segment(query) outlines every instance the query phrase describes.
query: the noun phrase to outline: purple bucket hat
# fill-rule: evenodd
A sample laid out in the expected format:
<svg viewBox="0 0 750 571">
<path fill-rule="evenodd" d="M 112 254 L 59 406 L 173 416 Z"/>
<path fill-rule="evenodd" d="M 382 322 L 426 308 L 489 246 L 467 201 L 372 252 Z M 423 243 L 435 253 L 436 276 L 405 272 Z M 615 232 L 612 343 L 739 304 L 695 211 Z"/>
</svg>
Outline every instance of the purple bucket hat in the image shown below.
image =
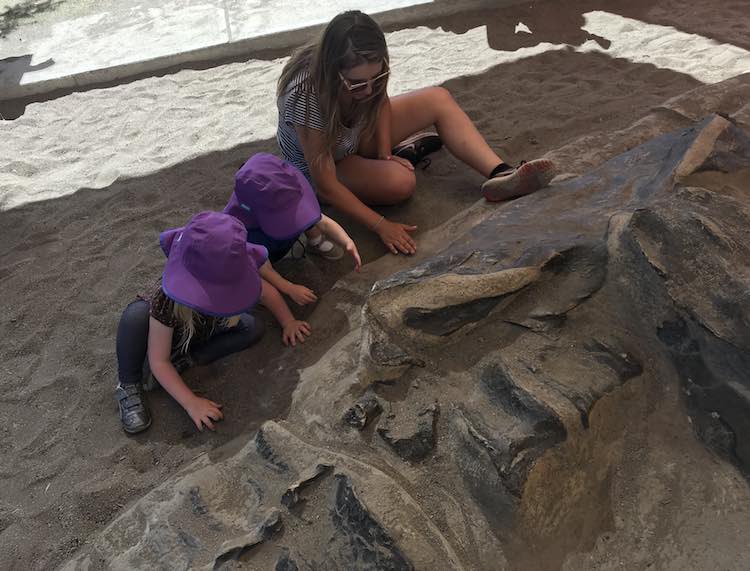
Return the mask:
<svg viewBox="0 0 750 571">
<path fill-rule="evenodd" d="M 224 211 L 238 218 L 249 228 L 259 227 L 268 236 L 277 240 L 286 240 L 294 238 L 318 222 L 321 218 L 320 206 L 309 182 L 297 168 L 273 155 L 266 153 L 258 153 L 251 157 L 239 170 L 235 176 L 235 189 Z"/>
<path fill-rule="evenodd" d="M 168 259 L 163 272 L 162 289 L 170 299 L 205 314 L 217 317 L 230 317 L 246 312 L 257 303 L 261 292 L 261 280 L 258 270 L 267 258 L 266 248 L 246 242 L 247 233 L 245 227 L 237 218 L 223 213 L 207 211 L 194 215 L 184 227 L 167 230 L 160 234 L 160 245 Z"/>
</svg>

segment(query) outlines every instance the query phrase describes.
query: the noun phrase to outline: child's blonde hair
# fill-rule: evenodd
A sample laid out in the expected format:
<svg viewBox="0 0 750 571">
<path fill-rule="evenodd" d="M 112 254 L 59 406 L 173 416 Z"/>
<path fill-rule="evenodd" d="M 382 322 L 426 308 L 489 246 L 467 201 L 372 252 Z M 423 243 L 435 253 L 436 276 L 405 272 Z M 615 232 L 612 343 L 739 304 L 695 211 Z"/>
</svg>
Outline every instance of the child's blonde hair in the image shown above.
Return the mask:
<svg viewBox="0 0 750 571">
<path fill-rule="evenodd" d="M 334 148 L 342 125 L 342 113 L 339 96 L 343 93 L 343 83 L 339 74 L 359 65 L 383 62 L 384 68 L 388 69 L 389 57 L 384 34 L 376 22 L 364 12 L 354 10 L 341 13 L 328 24 L 320 39 L 297 50 L 284 67 L 278 83 L 277 96 L 283 95 L 294 78 L 303 71 L 310 71 L 306 82 L 296 88 L 308 92 L 315 92 L 318 98 L 322 117 L 325 122 L 325 152 Z M 374 86 L 372 95 L 363 101 L 355 103 L 354 113 L 362 119 L 362 137 L 366 139 L 374 135 L 380 106 L 386 96 L 387 77 Z"/>
<path fill-rule="evenodd" d="M 187 353 L 190 343 L 193 338 L 198 327 L 206 322 L 207 317 L 195 310 L 187 306 L 174 302 L 173 307 L 173 315 L 179 324 L 181 331 L 181 336 L 176 347 L 180 352 Z M 232 317 L 213 319 L 212 330 L 218 326 L 228 328 L 236 326 L 240 320 L 240 316 L 232 316 Z"/>
</svg>

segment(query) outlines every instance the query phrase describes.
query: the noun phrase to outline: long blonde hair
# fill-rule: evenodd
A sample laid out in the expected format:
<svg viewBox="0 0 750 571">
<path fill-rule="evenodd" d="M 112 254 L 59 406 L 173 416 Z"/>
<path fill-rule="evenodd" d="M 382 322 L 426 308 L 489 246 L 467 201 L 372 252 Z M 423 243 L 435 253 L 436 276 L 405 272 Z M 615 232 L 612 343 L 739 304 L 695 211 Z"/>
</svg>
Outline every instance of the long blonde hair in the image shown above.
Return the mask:
<svg viewBox="0 0 750 571">
<path fill-rule="evenodd" d="M 212 320 L 211 329 L 212 333 L 217 326 L 227 328 L 236 326 L 240 320 L 240 316 L 235 316 L 224 318 L 211 318 L 204 315 L 185 305 L 175 302 L 173 303 L 173 315 L 180 326 L 181 334 L 177 347 L 180 352 L 187 353 L 190 344 L 199 326 L 204 325 L 208 319 Z"/>
<path fill-rule="evenodd" d="M 343 123 L 341 100 L 344 86 L 339 74 L 359 65 L 383 62 L 385 72 L 389 65 L 389 57 L 384 34 L 376 22 L 369 16 L 360 11 L 355 10 L 340 13 L 327 25 L 320 39 L 294 52 L 282 71 L 278 84 L 277 97 L 281 96 L 291 87 L 291 83 L 300 73 L 309 72 L 306 80 L 293 88 L 316 94 L 319 101 L 321 114 L 325 123 L 323 155 L 334 148 Z M 371 138 L 375 132 L 379 108 L 386 95 L 388 77 L 374 85 L 372 96 L 353 104 L 353 116 L 362 118 L 362 138 Z M 305 115 L 309 116 L 309 100 Z"/>
</svg>

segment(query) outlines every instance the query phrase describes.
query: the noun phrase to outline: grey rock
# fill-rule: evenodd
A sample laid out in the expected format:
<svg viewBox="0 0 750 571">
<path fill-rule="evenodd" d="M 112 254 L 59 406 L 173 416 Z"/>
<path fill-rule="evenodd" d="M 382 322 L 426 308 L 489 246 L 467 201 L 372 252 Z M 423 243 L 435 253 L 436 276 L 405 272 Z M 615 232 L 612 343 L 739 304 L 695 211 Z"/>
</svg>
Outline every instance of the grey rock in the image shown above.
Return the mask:
<svg viewBox="0 0 750 571">
<path fill-rule="evenodd" d="M 424 404 L 409 402 L 400 407 L 394 407 L 391 412 L 378 425 L 377 432 L 395 453 L 404 460 L 411 461 L 418 461 L 427 457 L 433 450 L 435 446 L 435 430 L 439 409 L 438 403 Z"/>
<path fill-rule="evenodd" d="M 261 543 L 268 540 L 277 532 L 282 528 L 282 521 L 278 510 L 272 510 L 263 521 L 247 534 L 227 541 L 223 543 L 215 557 L 214 563 L 212 567 L 214 570 L 219 569 L 226 563 L 231 560 L 237 560 L 247 552 Z"/>
<path fill-rule="evenodd" d="M 343 419 L 345 423 L 359 430 L 363 430 L 370 421 L 382 411 L 382 405 L 377 395 L 373 391 L 369 390 L 344 413 Z"/>
<path fill-rule="evenodd" d="M 297 505 L 301 501 L 300 492 L 308 485 L 322 476 L 329 473 L 333 467 L 329 464 L 317 464 L 313 469 L 303 472 L 298 480 L 291 485 L 286 491 L 281 498 L 281 503 L 289 509 Z"/>
</svg>

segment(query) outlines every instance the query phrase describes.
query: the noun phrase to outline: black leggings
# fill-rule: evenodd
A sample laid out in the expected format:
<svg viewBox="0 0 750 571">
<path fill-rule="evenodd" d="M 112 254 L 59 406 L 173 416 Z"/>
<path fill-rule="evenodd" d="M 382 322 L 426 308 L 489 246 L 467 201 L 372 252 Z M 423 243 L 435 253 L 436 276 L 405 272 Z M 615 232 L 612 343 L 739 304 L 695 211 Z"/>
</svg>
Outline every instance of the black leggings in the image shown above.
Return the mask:
<svg viewBox="0 0 750 571">
<path fill-rule="evenodd" d="M 116 348 L 118 364 L 118 377 L 121 384 L 142 382 L 144 367 L 147 355 L 150 309 L 149 303 L 144 300 L 136 300 L 128 305 L 123 312 L 117 329 Z M 240 316 L 240 321 L 235 327 L 219 329 L 208 339 L 200 343 L 190 343 L 189 356 L 195 365 L 205 365 L 230 354 L 246 349 L 258 340 L 264 332 L 264 324 L 246 312 Z M 173 337 L 173 350 L 178 340 Z"/>
</svg>

